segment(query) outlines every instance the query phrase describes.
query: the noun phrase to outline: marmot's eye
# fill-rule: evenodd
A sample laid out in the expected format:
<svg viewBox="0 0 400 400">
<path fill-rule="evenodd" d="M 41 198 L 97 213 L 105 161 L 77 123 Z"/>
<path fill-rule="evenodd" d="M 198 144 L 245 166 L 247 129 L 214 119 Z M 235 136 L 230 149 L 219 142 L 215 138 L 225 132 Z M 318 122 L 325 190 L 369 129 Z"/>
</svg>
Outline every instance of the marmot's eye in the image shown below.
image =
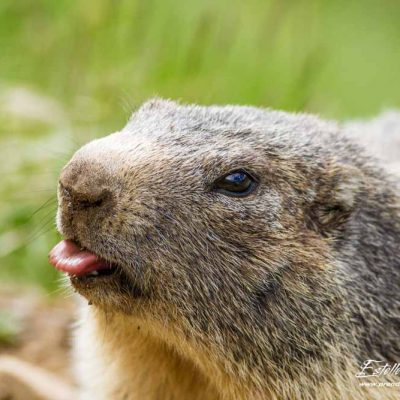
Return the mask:
<svg viewBox="0 0 400 400">
<path fill-rule="evenodd" d="M 245 171 L 241 170 L 237 170 L 231 172 L 216 180 L 214 184 L 214 190 L 227 195 L 239 197 L 243 197 L 249 194 L 254 190 L 256 186 L 256 182 L 250 174 Z"/>
</svg>

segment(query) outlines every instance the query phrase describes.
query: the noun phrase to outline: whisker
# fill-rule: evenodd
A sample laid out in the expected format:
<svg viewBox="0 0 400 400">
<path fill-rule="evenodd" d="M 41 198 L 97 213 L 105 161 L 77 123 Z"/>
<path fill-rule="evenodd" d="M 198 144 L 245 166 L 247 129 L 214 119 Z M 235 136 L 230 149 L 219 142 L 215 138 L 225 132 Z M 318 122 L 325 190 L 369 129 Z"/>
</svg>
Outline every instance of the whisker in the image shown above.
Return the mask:
<svg viewBox="0 0 400 400">
<path fill-rule="evenodd" d="M 50 208 L 52 209 L 47 210 L 46 214 L 43 215 L 40 221 L 36 226 L 36 227 L 32 233 L 34 233 L 36 232 L 46 225 L 49 221 L 49 220 L 51 220 L 56 217 L 55 216 L 56 207 Z M 51 215 L 51 219 L 47 218 L 50 217 Z M 27 225 L 29 222 L 28 220 Z"/>
<path fill-rule="evenodd" d="M 71 289 L 71 287 L 66 285 L 66 283 L 61 283 L 60 286 L 55 289 L 47 294 L 48 297 L 55 296 L 53 295 L 61 296 L 64 298 L 68 298 L 72 296 L 74 293 Z"/>
<path fill-rule="evenodd" d="M 52 196 L 48 199 L 39 207 L 28 217 L 28 220 L 33 219 L 31 218 L 43 209 L 48 205 L 57 200 L 54 196 Z"/>
<path fill-rule="evenodd" d="M 51 231 L 53 229 L 55 229 L 55 220 L 54 222 L 54 226 L 49 226 L 50 223 L 53 222 L 53 218 L 49 220 L 40 228 L 40 229 L 32 233 L 32 235 L 28 237 L 27 241 L 24 246 L 28 246 L 29 245 L 40 237 Z"/>
<path fill-rule="evenodd" d="M 33 242 L 39 238 L 43 236 L 49 232 L 53 230 L 55 231 L 55 226 L 50 226 L 40 232 L 38 232 L 35 236 L 28 240 L 25 245 L 27 246 L 31 244 Z"/>
</svg>

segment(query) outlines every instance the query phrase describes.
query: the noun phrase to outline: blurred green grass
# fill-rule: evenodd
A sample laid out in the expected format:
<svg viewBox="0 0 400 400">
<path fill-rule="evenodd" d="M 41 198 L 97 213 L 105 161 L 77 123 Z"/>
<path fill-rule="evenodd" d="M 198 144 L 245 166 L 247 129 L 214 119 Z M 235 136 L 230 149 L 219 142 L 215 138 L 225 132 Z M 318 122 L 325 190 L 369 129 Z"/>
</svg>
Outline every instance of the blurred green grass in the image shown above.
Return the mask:
<svg viewBox="0 0 400 400">
<path fill-rule="evenodd" d="M 147 98 L 156 95 L 200 103 L 232 103 L 251 104 L 295 111 L 304 110 L 338 118 L 372 115 L 387 107 L 400 107 L 400 2 L 393 0 L 334 1 L 224 0 L 185 1 L 181 0 L 91 0 L 72 2 L 68 0 L 2 0 L 0 4 L 0 177 L 0 279 L 9 282 L 28 282 L 52 291 L 57 287 L 57 275 L 47 264 L 47 252 L 58 239 L 54 226 L 55 194 L 58 171 L 77 147 L 91 139 L 121 128 L 134 108 Z"/>
</svg>

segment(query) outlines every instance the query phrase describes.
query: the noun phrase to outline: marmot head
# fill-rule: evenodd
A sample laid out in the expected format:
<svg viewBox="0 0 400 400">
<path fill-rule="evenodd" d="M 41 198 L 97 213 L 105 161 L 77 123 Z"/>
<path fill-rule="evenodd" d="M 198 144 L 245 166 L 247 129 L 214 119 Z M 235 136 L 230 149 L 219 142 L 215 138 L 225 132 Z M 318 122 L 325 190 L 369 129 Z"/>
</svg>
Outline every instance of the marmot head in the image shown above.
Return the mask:
<svg viewBox="0 0 400 400">
<path fill-rule="evenodd" d="M 202 341 L 212 336 L 214 343 L 228 347 L 234 360 L 241 360 L 244 344 L 262 332 L 275 338 L 269 350 L 261 349 L 270 356 L 283 344 L 293 343 L 293 358 L 301 360 L 301 355 L 320 351 L 318 335 L 325 336 L 328 343 L 341 338 L 331 332 L 340 329 L 341 308 L 333 270 L 332 243 L 339 240 L 344 226 L 357 206 L 358 170 L 346 158 L 344 147 L 341 158 L 331 153 L 332 147 L 340 148 L 340 143 L 328 146 L 338 129 L 335 125 L 311 116 L 236 106 L 216 107 L 187 106 L 156 98 L 144 104 L 132 117 L 123 130 L 83 146 L 62 171 L 59 183 L 58 229 L 67 240 L 51 256 L 54 264 L 70 273 L 73 286 L 84 296 L 101 309 L 167 319 L 182 331 Z M 260 362 L 260 349 L 247 345 L 248 351 L 254 351 L 254 363 Z M 300 332 L 306 325 L 310 335 Z"/>
</svg>

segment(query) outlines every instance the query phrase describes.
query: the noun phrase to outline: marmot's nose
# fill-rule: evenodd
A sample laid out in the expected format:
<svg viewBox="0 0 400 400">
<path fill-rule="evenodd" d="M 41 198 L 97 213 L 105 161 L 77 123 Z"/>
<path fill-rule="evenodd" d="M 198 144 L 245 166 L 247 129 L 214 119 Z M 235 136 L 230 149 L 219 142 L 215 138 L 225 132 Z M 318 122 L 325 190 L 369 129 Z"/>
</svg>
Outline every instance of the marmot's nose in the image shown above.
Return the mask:
<svg viewBox="0 0 400 400">
<path fill-rule="evenodd" d="M 91 165 L 79 163 L 79 164 L 72 163 L 63 170 L 60 177 L 60 196 L 71 206 L 73 210 L 83 210 L 103 207 L 102 206 L 111 198 L 111 192 L 106 185 L 106 177 L 103 170 L 92 164 Z"/>
<path fill-rule="evenodd" d="M 98 207 L 102 206 L 105 201 L 109 198 L 110 192 L 105 189 L 101 190 L 97 190 L 98 188 L 84 192 L 75 190 L 72 186 L 65 186 L 60 182 L 61 186 L 62 194 L 64 197 L 71 205 L 75 210 L 81 210 L 85 209 Z"/>
</svg>

